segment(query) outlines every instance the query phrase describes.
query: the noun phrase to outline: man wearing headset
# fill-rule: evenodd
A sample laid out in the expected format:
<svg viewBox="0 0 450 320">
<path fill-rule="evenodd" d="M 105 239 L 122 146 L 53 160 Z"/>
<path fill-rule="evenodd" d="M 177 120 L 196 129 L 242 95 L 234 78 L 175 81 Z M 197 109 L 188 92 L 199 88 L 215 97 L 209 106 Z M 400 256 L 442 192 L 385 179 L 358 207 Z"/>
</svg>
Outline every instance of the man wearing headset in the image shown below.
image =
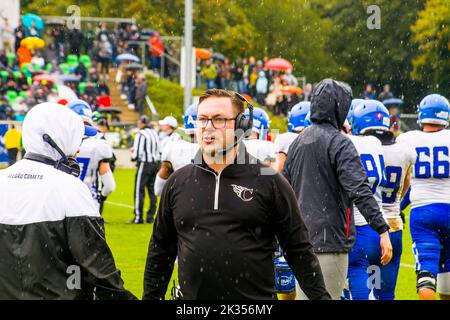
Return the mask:
<svg viewBox="0 0 450 320">
<path fill-rule="evenodd" d="M 273 260 L 273 243 L 276 236 L 285 253 L 286 259 L 309 299 L 331 299 L 324 284 L 319 262 L 313 252 L 306 227 L 301 217 L 294 192 L 282 176 L 249 155 L 242 140 L 251 130 L 253 114 L 251 104 L 249 118 L 244 116 L 245 98 L 231 91 L 212 89 L 206 91 L 200 98 L 197 111 L 196 135 L 200 148 L 192 164 L 183 167 L 172 174 L 163 189 L 150 243 L 144 277 L 144 299 L 163 299 L 172 273 L 175 259 L 178 255 L 178 274 L 181 294 L 186 299 L 276 299 Z"/>
<path fill-rule="evenodd" d="M 120 272 L 116 267 L 112 254 L 105 240 L 103 221 L 88 189 L 78 177 L 80 170 L 75 159 L 84 135 L 92 135 L 96 133 L 95 128 L 83 125 L 82 119 L 66 107 L 53 103 L 41 103 L 30 110 L 23 123 L 23 144 L 26 151 L 25 158 L 7 169 L 0 171 L 0 255 L 0 299 L 131 299 L 135 298 L 130 292 L 124 289 Z"/>
</svg>

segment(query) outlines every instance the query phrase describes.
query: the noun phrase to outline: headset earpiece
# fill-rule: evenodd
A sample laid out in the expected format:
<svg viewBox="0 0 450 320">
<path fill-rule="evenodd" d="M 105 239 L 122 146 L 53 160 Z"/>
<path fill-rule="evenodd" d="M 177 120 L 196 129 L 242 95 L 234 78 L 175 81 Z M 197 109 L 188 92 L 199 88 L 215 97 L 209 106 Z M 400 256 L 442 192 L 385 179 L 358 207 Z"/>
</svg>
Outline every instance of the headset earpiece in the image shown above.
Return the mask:
<svg viewBox="0 0 450 320">
<path fill-rule="evenodd" d="M 251 130 L 253 126 L 253 105 L 246 99 L 240 94 L 236 92 L 236 96 L 242 101 L 247 103 L 247 107 L 249 108 L 249 116 L 248 120 L 244 113 L 239 113 L 236 118 L 235 125 L 235 131 L 242 130 L 247 138 L 250 134 Z"/>
</svg>

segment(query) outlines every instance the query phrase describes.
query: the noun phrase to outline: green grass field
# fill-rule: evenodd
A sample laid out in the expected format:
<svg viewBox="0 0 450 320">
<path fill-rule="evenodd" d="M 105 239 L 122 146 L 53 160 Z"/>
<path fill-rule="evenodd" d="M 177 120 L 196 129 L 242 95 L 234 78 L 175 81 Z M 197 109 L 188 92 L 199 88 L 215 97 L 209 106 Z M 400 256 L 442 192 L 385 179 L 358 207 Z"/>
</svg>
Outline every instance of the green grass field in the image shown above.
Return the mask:
<svg viewBox="0 0 450 320">
<path fill-rule="evenodd" d="M 138 298 L 142 298 L 143 286 L 143 276 L 145 265 L 148 246 L 152 231 L 153 224 L 132 225 L 125 223 L 134 217 L 133 212 L 133 207 L 134 203 L 133 199 L 135 170 L 129 169 L 118 169 L 114 172 L 117 185 L 117 189 L 109 198 L 104 210 L 104 218 L 107 223 L 105 226 L 106 230 L 106 239 L 113 253 L 118 267 L 121 271 L 125 283 L 125 287 L 135 294 Z M 407 220 L 407 227 L 404 231 L 403 236 L 403 251 L 396 292 L 396 299 L 417 299 L 415 288 L 416 280 L 415 272 L 413 268 L 414 264 L 414 259 L 411 248 L 411 236 L 410 238 L 408 219 Z M 148 197 L 147 195 L 145 209 L 148 209 Z M 176 278 L 176 271 L 175 271 L 172 278 Z M 167 299 L 170 294 L 166 294 Z M 168 286 L 170 291 L 171 285 Z"/>
</svg>

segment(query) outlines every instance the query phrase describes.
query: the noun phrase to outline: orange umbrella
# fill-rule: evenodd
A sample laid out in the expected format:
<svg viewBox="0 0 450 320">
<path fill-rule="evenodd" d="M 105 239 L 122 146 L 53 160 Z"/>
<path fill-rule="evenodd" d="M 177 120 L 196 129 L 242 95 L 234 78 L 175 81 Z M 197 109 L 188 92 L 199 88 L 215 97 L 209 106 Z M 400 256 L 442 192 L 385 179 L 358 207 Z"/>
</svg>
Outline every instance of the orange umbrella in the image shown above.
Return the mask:
<svg viewBox="0 0 450 320">
<path fill-rule="evenodd" d="M 303 91 L 300 87 L 294 86 L 284 86 L 281 90 L 283 94 L 302 94 L 303 92 Z"/>
<path fill-rule="evenodd" d="M 282 58 L 275 58 L 268 60 L 265 65 L 266 68 L 268 69 L 280 71 L 285 71 L 289 69 L 293 70 L 292 64 L 288 61 Z"/>
<path fill-rule="evenodd" d="M 196 48 L 195 50 L 196 58 L 205 59 L 210 59 L 212 57 L 212 53 L 208 50 L 203 48 Z"/>
</svg>

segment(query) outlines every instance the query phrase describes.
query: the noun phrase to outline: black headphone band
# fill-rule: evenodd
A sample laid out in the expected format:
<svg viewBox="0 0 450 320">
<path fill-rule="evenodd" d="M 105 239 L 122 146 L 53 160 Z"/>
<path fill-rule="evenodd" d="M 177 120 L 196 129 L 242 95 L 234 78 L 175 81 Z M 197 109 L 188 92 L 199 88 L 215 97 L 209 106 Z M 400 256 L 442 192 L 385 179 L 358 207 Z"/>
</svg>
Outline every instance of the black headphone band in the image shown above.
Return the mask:
<svg viewBox="0 0 450 320">
<path fill-rule="evenodd" d="M 237 97 L 242 101 L 246 103 L 247 103 L 247 107 L 249 108 L 249 116 L 248 120 L 244 113 L 239 113 L 236 117 L 235 126 L 235 130 L 241 129 L 240 130 L 244 131 L 245 135 L 247 136 L 249 131 L 252 129 L 253 125 L 253 110 L 254 106 L 244 97 L 239 93 L 235 92 L 236 97 Z"/>
</svg>

